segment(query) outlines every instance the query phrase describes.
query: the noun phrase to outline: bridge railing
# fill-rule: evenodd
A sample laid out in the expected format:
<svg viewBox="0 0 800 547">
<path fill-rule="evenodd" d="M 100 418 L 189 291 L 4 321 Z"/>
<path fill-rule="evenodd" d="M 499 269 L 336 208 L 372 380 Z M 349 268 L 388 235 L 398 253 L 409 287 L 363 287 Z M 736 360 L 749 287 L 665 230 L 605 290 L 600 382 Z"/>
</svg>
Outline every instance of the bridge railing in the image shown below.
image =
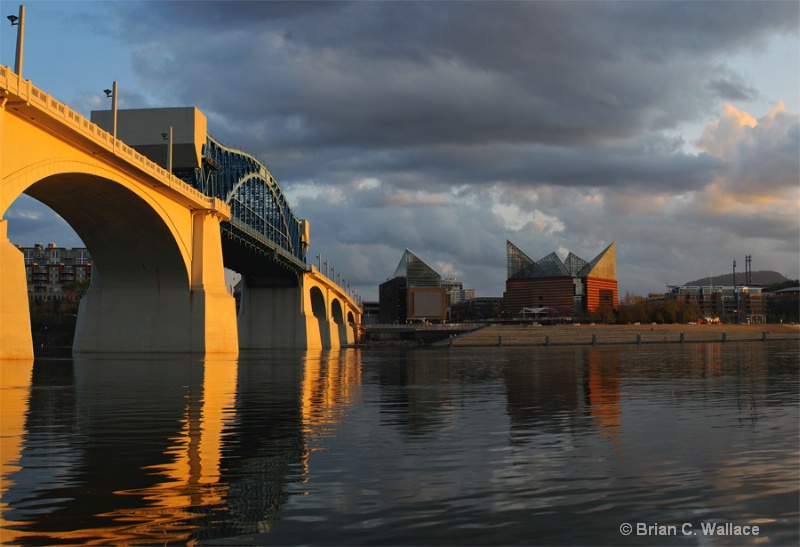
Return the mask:
<svg viewBox="0 0 800 547">
<path fill-rule="evenodd" d="M 327 278 L 343 291 L 347 295 L 360 306 L 362 306 L 362 298 L 360 294 L 347 283 L 347 279 L 338 272 L 338 276 L 334 265 L 322 260 L 322 255 L 317 255 L 316 257 L 318 261 L 317 267 L 315 269 L 319 274 Z"/>
<path fill-rule="evenodd" d="M 29 106 L 36 108 L 59 120 L 117 157 L 121 157 L 140 170 L 157 179 L 165 186 L 178 193 L 205 204 L 207 209 L 215 209 L 230 217 L 229 207 L 222 201 L 206 195 L 173 175 L 159 165 L 141 154 L 67 106 L 33 85 L 30 80 L 22 80 L 8 67 L 0 65 L 0 87 L 17 96 Z"/>
</svg>

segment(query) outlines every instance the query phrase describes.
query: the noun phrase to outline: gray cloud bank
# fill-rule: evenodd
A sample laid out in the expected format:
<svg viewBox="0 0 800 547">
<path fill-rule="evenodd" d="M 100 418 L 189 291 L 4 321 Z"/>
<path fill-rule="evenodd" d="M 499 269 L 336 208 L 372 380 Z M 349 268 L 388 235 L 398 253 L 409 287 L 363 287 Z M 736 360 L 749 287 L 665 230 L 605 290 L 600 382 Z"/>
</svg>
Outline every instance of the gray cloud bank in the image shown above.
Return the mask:
<svg viewBox="0 0 800 547">
<path fill-rule="evenodd" d="M 798 230 L 800 119 L 764 91 L 732 62 L 736 56 L 766 48 L 772 39 L 798 39 L 798 2 L 147 2 L 101 4 L 113 32 L 130 45 L 132 67 L 139 80 L 128 95 L 153 106 L 196 105 L 207 115 L 215 135 L 262 158 L 287 191 L 297 215 L 311 220 L 311 259 L 320 252 L 367 298 L 377 298 L 377 285 L 391 275 L 406 247 L 446 275 L 455 275 L 484 296 L 501 296 L 505 279 L 505 239 L 510 239 L 535 260 L 554 250 L 591 257 L 616 240 L 620 289 L 640 294 L 730 268 L 731 261 L 752 254 L 754 269 L 772 269 L 797 277 L 800 238 Z M 750 101 L 774 105 L 772 112 L 754 117 L 738 106 Z M 800 86 L 799 67 L 774 67 L 793 72 Z"/>
</svg>

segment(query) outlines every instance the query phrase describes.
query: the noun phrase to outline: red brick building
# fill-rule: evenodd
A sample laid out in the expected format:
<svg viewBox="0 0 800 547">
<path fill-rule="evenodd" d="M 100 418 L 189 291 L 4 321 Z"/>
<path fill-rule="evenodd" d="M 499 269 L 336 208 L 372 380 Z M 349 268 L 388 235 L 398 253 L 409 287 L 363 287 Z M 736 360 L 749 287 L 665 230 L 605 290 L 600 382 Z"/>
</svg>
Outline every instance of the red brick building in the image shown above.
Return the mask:
<svg viewBox="0 0 800 547">
<path fill-rule="evenodd" d="M 554 252 L 537 261 L 533 261 L 511 242 L 507 240 L 507 273 L 506 290 L 504 294 L 504 306 L 507 313 L 513 316 L 522 314 L 523 309 L 547 309 L 550 317 L 558 316 L 563 317 L 592 313 L 605 309 L 616 309 L 618 305 L 618 286 L 616 276 L 615 244 L 613 243 L 589 263 L 571 252 L 563 262 Z"/>
</svg>

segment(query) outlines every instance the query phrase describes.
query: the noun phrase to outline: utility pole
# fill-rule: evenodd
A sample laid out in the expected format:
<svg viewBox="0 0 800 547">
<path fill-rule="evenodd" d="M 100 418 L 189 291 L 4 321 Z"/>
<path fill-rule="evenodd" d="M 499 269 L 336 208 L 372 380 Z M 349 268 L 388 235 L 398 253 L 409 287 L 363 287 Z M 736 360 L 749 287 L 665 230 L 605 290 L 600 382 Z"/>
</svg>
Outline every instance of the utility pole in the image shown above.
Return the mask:
<svg viewBox="0 0 800 547">
<path fill-rule="evenodd" d="M 738 323 L 739 299 L 739 295 L 737 290 L 736 277 L 735 278 L 736 272 L 736 262 L 737 261 L 733 260 L 733 284 L 734 294 L 736 302 L 736 308 L 734 311 L 734 323 Z"/>
</svg>

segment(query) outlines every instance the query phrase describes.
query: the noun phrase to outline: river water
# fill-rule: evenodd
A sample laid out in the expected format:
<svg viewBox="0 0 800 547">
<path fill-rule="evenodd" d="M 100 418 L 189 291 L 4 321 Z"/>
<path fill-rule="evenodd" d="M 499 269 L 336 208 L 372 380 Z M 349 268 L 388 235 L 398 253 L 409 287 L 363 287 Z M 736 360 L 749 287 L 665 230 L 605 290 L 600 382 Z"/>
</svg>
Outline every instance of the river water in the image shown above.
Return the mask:
<svg viewBox="0 0 800 547">
<path fill-rule="evenodd" d="M 346 349 L 341 351 L 244 353 L 236 360 L 85 358 L 1 364 L 0 385 L 2 440 L 2 542 L 27 545 L 103 544 L 346 545 L 587 545 L 797 545 L 799 541 L 799 348 L 795 341 L 762 343 L 526 348 Z"/>
</svg>

